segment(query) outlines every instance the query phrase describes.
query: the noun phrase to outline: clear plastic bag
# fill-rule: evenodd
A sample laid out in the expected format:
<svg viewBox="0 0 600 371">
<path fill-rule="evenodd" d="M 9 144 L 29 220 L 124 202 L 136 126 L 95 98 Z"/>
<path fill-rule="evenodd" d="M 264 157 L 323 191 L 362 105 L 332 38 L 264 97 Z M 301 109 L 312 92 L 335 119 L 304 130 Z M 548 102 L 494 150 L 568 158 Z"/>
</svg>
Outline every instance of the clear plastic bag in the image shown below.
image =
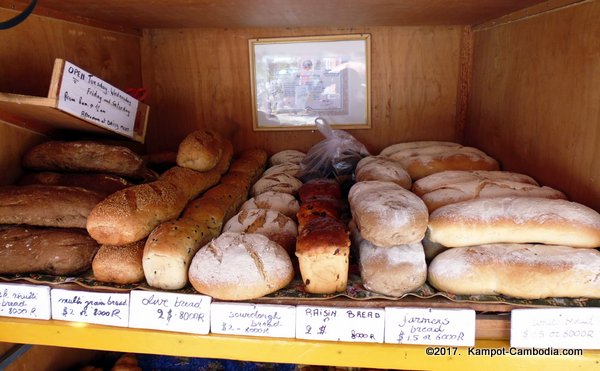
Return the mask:
<svg viewBox="0 0 600 371">
<path fill-rule="evenodd" d="M 341 184 L 352 179 L 353 173 L 357 163 L 362 158 L 370 154 L 363 144 L 346 131 L 340 130 L 334 130 L 324 118 L 319 117 L 315 119 L 315 124 L 317 128 L 325 137 L 325 139 L 314 145 L 307 153 L 300 165 L 300 169 L 297 177 L 304 182 L 317 178 L 336 178 Z"/>
</svg>

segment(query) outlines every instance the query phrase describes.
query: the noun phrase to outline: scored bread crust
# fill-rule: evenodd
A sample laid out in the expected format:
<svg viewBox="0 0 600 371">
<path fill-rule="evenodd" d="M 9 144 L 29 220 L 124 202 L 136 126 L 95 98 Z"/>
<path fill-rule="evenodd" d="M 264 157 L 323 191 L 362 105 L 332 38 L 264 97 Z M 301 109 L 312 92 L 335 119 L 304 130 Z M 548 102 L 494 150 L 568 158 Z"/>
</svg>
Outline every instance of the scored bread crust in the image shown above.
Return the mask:
<svg viewBox="0 0 600 371">
<path fill-rule="evenodd" d="M 459 183 L 481 180 L 504 181 L 509 181 L 529 184 L 538 186 L 539 185 L 534 179 L 527 175 L 508 171 L 462 170 L 448 170 L 429 175 L 416 181 L 412 187 L 412 191 L 419 196 L 436 190 L 443 187 Z"/>
</svg>

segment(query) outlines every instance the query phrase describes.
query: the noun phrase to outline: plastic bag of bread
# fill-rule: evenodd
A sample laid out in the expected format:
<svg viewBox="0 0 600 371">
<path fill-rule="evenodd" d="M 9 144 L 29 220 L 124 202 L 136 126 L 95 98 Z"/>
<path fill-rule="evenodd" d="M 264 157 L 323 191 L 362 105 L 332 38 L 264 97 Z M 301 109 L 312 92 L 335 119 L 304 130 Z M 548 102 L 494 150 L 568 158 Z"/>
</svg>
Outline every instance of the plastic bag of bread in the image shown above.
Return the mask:
<svg viewBox="0 0 600 371">
<path fill-rule="evenodd" d="M 364 157 L 370 155 L 365 146 L 346 131 L 332 129 L 325 119 L 319 117 L 314 121 L 317 128 L 325 137 L 325 139 L 314 145 L 308 152 L 300 164 L 300 169 L 296 177 L 304 182 L 316 178 L 336 178 L 341 184 L 348 180 L 351 180 L 356 164 Z"/>
</svg>

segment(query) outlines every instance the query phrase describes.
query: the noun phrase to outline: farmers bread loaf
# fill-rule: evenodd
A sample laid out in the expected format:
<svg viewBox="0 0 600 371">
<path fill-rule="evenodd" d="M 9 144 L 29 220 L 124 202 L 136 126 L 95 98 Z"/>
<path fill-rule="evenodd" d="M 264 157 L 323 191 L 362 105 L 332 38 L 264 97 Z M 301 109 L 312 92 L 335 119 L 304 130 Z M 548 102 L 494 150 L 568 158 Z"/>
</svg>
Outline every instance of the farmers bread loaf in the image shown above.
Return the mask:
<svg viewBox="0 0 600 371">
<path fill-rule="evenodd" d="M 493 171 L 475 170 L 471 171 L 465 170 L 448 170 L 429 175 L 416 181 L 412 187 L 412 191 L 419 196 L 453 184 L 461 183 L 480 180 L 507 181 L 531 184 L 532 185 L 539 185 L 534 179 L 526 175 L 518 173 L 506 171 Z"/>
</svg>

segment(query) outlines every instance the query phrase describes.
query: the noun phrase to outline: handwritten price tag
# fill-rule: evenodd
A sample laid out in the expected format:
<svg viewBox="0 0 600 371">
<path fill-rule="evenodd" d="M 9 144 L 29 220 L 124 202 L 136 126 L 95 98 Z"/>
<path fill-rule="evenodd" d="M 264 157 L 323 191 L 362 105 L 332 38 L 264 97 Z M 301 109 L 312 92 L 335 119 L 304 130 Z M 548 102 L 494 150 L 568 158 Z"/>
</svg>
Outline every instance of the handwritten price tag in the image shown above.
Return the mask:
<svg viewBox="0 0 600 371">
<path fill-rule="evenodd" d="M 511 336 L 510 343 L 512 347 L 550 347 L 566 349 L 600 349 L 600 308 L 538 308 L 534 309 L 516 309 L 511 311 Z"/>
<path fill-rule="evenodd" d="M 439 345 L 468 346 L 473 346 L 475 341 L 475 310 L 453 309 L 409 308 L 385 307 L 385 314 L 386 318 L 385 325 L 385 343 L 410 344 Z"/>
<path fill-rule="evenodd" d="M 163 330 L 199 334 L 208 334 L 210 327 L 210 308 L 211 298 L 203 295 L 192 295 L 162 292 L 152 292 L 135 290 L 130 292 L 130 318 L 129 327 Z"/>
<path fill-rule="evenodd" d="M 335 341 L 358 342 L 369 342 L 382 343 L 384 338 L 385 313 L 383 309 L 322 307 L 316 306 L 296 306 L 296 337 L 301 339 Z"/>
<path fill-rule="evenodd" d="M 295 312 L 296 308 L 294 306 L 272 305 L 237 303 L 219 303 L 211 303 L 211 333 L 242 335 L 288 338 L 295 338 Z"/>
<path fill-rule="evenodd" d="M 51 318 L 50 303 L 50 287 L 46 286 L 19 284 L 10 284 L 4 283 L 0 285 L 0 316 L 36 319 L 43 319 L 47 320 Z"/>
<path fill-rule="evenodd" d="M 129 319 L 129 294 L 88 292 L 82 291 L 74 291 L 59 289 L 51 289 L 52 319 L 71 321 L 117 326 L 127 327 Z"/>
<path fill-rule="evenodd" d="M 133 131 L 139 102 L 126 93 L 67 61 L 65 62 L 58 100 L 58 109 L 71 114 L 84 120 L 98 125 L 129 137 L 133 137 Z"/>
</svg>

